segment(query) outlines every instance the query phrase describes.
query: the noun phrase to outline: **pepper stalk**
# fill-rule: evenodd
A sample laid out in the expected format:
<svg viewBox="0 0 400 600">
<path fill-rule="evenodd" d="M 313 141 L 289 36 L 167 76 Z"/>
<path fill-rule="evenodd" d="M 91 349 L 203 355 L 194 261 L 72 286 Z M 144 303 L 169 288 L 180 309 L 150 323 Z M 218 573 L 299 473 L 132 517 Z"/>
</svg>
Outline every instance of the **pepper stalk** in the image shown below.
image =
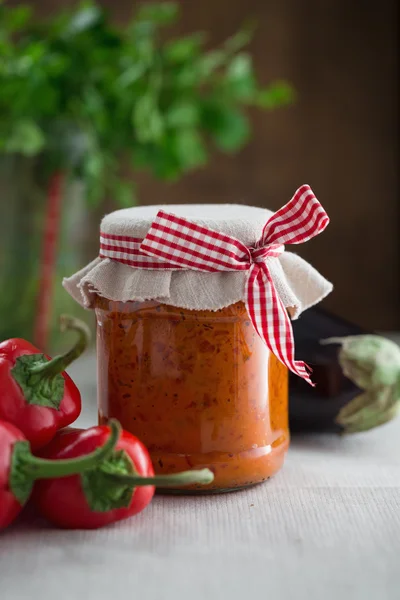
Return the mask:
<svg viewBox="0 0 400 600">
<path fill-rule="evenodd" d="M 31 493 L 35 479 L 43 479 L 60 478 L 83 473 L 94 469 L 100 465 L 112 454 L 119 439 L 122 430 L 118 420 L 109 420 L 110 434 L 106 442 L 91 453 L 80 457 L 69 459 L 50 460 L 37 457 L 32 454 L 30 449 L 30 445 L 28 441 L 19 441 L 14 444 L 12 453 L 9 480 L 9 487 L 16 499 L 23 505 L 28 499 Z"/>
<path fill-rule="evenodd" d="M 194 485 L 209 485 L 214 479 L 214 473 L 207 468 L 182 472 L 168 475 L 142 476 L 137 473 L 132 461 L 124 450 L 114 450 L 103 463 L 93 470 L 81 473 L 81 481 L 83 492 L 92 511 L 105 512 L 130 506 L 136 488 L 142 486 L 153 486 L 161 488 Z"/>
<path fill-rule="evenodd" d="M 53 408 L 58 411 L 64 395 L 65 380 L 62 374 L 68 366 L 82 354 L 87 347 L 90 339 L 90 331 L 87 325 L 78 319 L 63 314 L 60 318 L 60 331 L 72 330 L 78 333 L 78 339 L 74 346 L 65 354 L 57 356 L 50 360 L 42 353 L 25 355 L 18 357 L 15 365 L 11 371 L 13 377 L 22 390 L 27 403 Z"/>
</svg>

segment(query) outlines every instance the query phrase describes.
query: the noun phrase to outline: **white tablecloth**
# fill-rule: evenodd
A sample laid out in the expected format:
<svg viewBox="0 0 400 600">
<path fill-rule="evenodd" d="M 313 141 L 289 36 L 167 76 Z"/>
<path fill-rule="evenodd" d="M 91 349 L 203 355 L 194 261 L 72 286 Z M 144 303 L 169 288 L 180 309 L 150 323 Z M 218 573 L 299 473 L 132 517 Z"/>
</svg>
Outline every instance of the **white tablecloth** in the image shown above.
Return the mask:
<svg viewBox="0 0 400 600">
<path fill-rule="evenodd" d="M 239 600 L 257 598 L 284 600 L 295 598 L 302 600 L 398 600 L 400 596 L 400 419 L 374 431 L 346 438 L 324 435 L 294 439 L 283 471 L 266 484 L 243 491 L 219 496 L 187 497 L 157 497 L 143 513 L 129 520 L 95 532 L 69 532 L 57 531 L 29 516 L 0 535 L 0 600 L 135 600 Z M 89 357 L 70 371 L 81 386 L 86 407 L 80 420 L 82 425 L 92 425 L 96 418 L 94 361 Z"/>
</svg>

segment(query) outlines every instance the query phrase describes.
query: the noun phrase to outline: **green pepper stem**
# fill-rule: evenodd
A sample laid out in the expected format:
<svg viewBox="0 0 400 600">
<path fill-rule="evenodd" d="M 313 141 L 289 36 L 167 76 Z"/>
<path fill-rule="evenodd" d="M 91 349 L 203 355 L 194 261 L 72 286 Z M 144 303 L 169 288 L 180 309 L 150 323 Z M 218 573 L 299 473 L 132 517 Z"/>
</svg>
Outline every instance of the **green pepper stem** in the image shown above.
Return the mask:
<svg viewBox="0 0 400 600">
<path fill-rule="evenodd" d="M 36 365 L 29 368 L 31 375 L 40 375 L 41 378 L 46 377 L 50 377 L 51 378 L 61 373 L 75 360 L 85 351 L 89 343 L 91 335 L 89 328 L 84 322 L 69 315 L 61 315 L 60 320 L 60 330 L 63 332 L 67 330 L 73 330 L 77 332 L 79 336 L 77 342 L 69 351 L 62 355 L 57 356 L 47 362 Z"/>
<path fill-rule="evenodd" d="M 59 478 L 81 473 L 88 470 L 96 467 L 111 455 L 119 439 L 121 432 L 121 426 L 118 421 L 111 419 L 108 423 L 110 427 L 110 434 L 106 442 L 91 453 L 77 458 L 52 460 L 37 457 L 29 453 L 24 457 L 23 466 L 23 472 L 32 479 L 36 479 Z"/>
<path fill-rule="evenodd" d="M 143 477 L 139 475 L 128 475 L 113 473 L 106 473 L 107 477 L 115 481 L 131 485 L 135 487 L 140 486 L 152 485 L 158 487 L 163 488 L 179 486 L 184 486 L 194 484 L 206 485 L 211 483 L 214 479 L 214 474 L 209 468 L 203 468 L 205 469 L 186 471 L 174 474 L 156 475 L 152 477 Z"/>
</svg>

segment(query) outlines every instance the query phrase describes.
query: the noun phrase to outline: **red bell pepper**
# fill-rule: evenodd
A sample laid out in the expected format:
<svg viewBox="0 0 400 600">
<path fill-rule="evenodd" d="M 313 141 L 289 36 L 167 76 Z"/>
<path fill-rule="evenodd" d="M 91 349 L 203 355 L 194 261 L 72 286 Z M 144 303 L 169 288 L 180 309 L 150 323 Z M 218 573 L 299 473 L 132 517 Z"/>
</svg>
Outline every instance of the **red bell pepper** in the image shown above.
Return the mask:
<svg viewBox="0 0 400 600">
<path fill-rule="evenodd" d="M 22 431 L 34 450 L 47 444 L 54 436 L 57 430 L 70 424 L 79 416 L 81 409 L 81 399 L 79 390 L 64 370 L 74 360 L 82 354 L 88 343 L 90 333 L 86 325 L 79 320 L 66 316 L 61 316 L 61 330 L 72 329 L 79 333 L 79 338 L 75 346 L 67 353 L 50 360 L 29 342 L 18 338 L 7 340 L 0 344 L 0 419 L 11 422 Z"/>
<path fill-rule="evenodd" d="M 192 484 L 204 485 L 210 483 L 214 477 L 210 469 L 194 470 L 171 475 L 154 476 L 150 455 L 144 445 L 133 434 L 123 431 L 113 452 L 100 464 L 94 469 L 69 478 L 37 481 L 34 491 L 33 499 L 40 513 L 50 521 L 60 527 L 71 529 L 92 529 L 101 527 L 129 517 L 143 510 L 151 502 L 156 486 L 160 487 L 181 486 Z M 41 455 L 53 460 L 76 458 L 92 452 L 103 445 L 109 436 L 109 426 L 97 426 L 84 431 L 73 430 L 59 432 L 50 444 L 41 451 Z"/>
<path fill-rule="evenodd" d="M 104 436 L 104 444 L 93 452 L 82 457 L 57 461 L 48 460 L 34 456 L 30 450 L 30 444 L 21 431 L 12 424 L 4 421 L 0 421 L 0 529 L 7 527 L 18 515 L 29 498 L 33 488 L 34 481 L 39 478 L 67 477 L 73 474 L 92 469 L 111 453 L 117 442 L 120 432 L 119 422 L 110 422 L 111 428 L 111 435 Z"/>
</svg>

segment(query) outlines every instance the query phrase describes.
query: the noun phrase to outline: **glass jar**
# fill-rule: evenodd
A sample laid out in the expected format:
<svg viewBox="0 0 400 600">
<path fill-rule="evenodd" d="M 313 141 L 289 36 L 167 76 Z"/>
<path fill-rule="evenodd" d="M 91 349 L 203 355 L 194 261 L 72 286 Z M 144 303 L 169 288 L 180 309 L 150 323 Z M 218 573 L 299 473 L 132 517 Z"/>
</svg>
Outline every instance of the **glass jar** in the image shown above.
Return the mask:
<svg viewBox="0 0 400 600">
<path fill-rule="evenodd" d="M 102 424 L 112 417 L 117 418 L 125 428 L 140 438 L 149 449 L 156 473 L 172 473 L 193 468 L 210 467 L 216 478 L 207 488 L 192 486 L 191 493 L 231 491 L 265 481 L 280 469 L 289 443 L 288 420 L 288 371 L 269 350 L 257 334 L 249 319 L 244 303 L 240 302 L 219 310 L 187 310 L 152 301 L 140 302 L 116 302 L 97 296 L 95 303 L 97 326 L 99 419 Z"/>
<path fill-rule="evenodd" d="M 307 365 L 295 360 L 291 325 L 287 313 L 293 318 L 328 294 L 333 286 L 299 256 L 285 252 L 285 246 L 304 242 L 323 231 L 329 219 L 308 185 L 298 189 L 290 201 L 275 213 L 263 208 L 232 204 L 170 205 L 139 206 L 117 211 L 103 217 L 100 228 L 100 252 L 98 258 L 64 281 L 64 286 L 79 304 L 96 310 L 98 327 L 99 420 L 102 424 L 112 417 L 117 418 L 125 428 L 139 437 L 149 450 L 157 473 L 167 474 L 195 468 L 210 467 L 216 478 L 207 488 L 190 488 L 193 493 L 234 490 L 265 481 L 281 467 L 289 443 L 288 422 L 288 368 L 309 382 Z"/>
<path fill-rule="evenodd" d="M 44 341 L 36 338 L 34 326 L 38 318 L 38 298 L 45 273 L 51 275 L 51 281 L 47 293 L 49 303 L 42 308 L 44 321 L 49 323 L 49 338 L 47 346 L 42 348 L 50 353 L 61 353 L 69 347 L 73 337 L 59 331 L 59 314 L 66 313 L 91 321 L 61 287 L 62 279 L 86 259 L 89 219 L 83 186 L 77 180 L 68 180 L 62 187 L 62 198 L 59 217 L 49 218 L 50 203 L 48 193 L 49 183 L 37 167 L 41 164 L 36 160 L 18 155 L 0 155 L 0 188 L 2 192 L 0 228 L 0 288 L 5 291 L 0 296 L 0 341 L 11 338 L 18 337 L 30 340 L 41 347 Z M 56 254 L 44 263 L 46 223 L 52 221 L 48 236 L 58 238 Z M 60 228 L 58 232 L 57 221 Z"/>
</svg>

